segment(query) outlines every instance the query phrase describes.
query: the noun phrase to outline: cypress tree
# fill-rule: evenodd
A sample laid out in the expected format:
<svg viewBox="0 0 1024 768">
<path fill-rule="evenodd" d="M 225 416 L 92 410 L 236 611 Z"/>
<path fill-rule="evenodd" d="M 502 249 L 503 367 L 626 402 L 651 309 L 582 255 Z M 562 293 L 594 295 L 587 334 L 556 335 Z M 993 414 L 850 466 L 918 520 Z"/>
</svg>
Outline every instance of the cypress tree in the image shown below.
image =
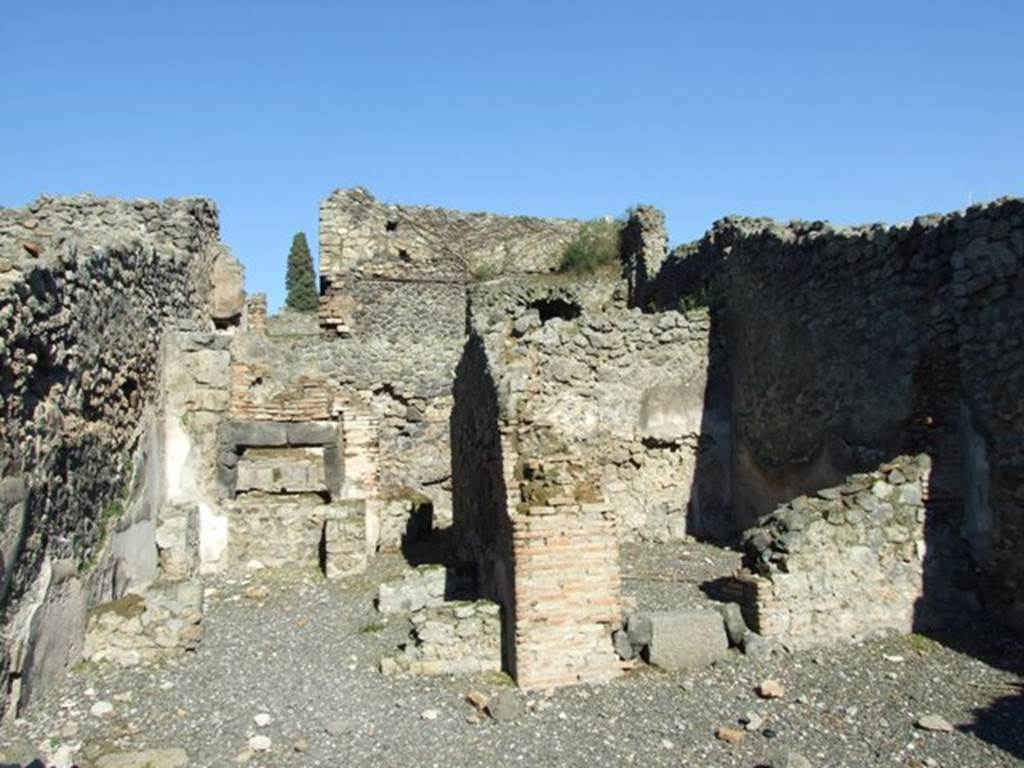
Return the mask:
<svg viewBox="0 0 1024 768">
<path fill-rule="evenodd" d="M 302 312 L 315 312 L 318 308 L 318 294 L 312 259 L 304 232 L 299 232 L 294 235 L 288 258 L 286 281 L 286 306 L 291 309 Z"/>
</svg>

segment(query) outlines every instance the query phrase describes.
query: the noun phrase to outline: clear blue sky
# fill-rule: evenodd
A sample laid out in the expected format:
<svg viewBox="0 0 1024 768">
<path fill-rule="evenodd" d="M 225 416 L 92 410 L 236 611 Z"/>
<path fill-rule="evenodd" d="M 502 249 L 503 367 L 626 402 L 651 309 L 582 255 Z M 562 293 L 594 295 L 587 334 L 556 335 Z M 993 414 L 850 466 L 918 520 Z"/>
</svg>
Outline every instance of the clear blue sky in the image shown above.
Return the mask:
<svg viewBox="0 0 1024 768">
<path fill-rule="evenodd" d="M 305 229 L 315 248 L 318 201 L 336 187 L 366 185 L 382 200 L 504 212 L 590 217 L 619 212 L 640 201 L 665 209 L 674 244 L 698 237 L 715 218 L 732 212 L 786 218 L 826 218 L 843 223 L 903 219 L 1005 194 L 1024 195 L 1024 2 L 1017 0 L 638 2 L 276 2 L 104 2 L 4 1 L 0 21 L 4 107 L 0 121 L 0 205 L 23 205 L 42 193 L 86 192 L 127 197 L 209 196 L 220 205 L 223 238 L 247 265 L 249 289 L 268 292 L 272 307 L 281 302 L 284 262 L 293 232 Z"/>
</svg>

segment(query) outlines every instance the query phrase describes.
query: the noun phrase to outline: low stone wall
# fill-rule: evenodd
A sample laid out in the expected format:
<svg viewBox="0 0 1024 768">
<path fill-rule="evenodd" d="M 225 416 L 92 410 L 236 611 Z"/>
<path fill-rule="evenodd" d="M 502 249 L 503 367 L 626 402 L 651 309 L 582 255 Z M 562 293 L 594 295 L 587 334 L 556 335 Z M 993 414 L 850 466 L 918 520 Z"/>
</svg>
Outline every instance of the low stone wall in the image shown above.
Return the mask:
<svg viewBox="0 0 1024 768">
<path fill-rule="evenodd" d="M 444 565 L 430 564 L 420 566 L 405 574 L 401 580 L 396 582 L 381 584 L 378 591 L 377 608 L 381 613 L 388 614 L 410 613 L 424 609 L 438 607 L 444 603 L 448 584 L 448 570 Z"/>
<path fill-rule="evenodd" d="M 743 608 L 745 620 L 754 631 L 796 647 L 851 641 L 889 630 L 906 633 L 913 631 L 923 593 L 928 486 L 931 463 L 927 455 L 900 457 L 875 472 L 851 475 L 844 484 L 795 499 L 766 516 L 744 535 L 746 574 L 739 577 L 729 590 Z"/>
<path fill-rule="evenodd" d="M 320 504 L 300 500 L 282 501 L 282 497 L 246 495 L 235 501 L 224 501 L 221 506 L 228 519 L 228 535 L 225 566 L 240 569 L 255 561 L 272 568 L 294 567 L 305 568 L 322 567 L 327 578 L 337 578 L 365 571 L 367 562 L 365 503 L 357 500 Z"/>
<path fill-rule="evenodd" d="M 410 618 L 410 640 L 397 655 L 381 659 L 381 672 L 387 675 L 402 673 L 427 676 L 446 675 L 470 675 L 501 670 L 501 628 L 500 608 L 496 603 L 484 600 L 446 602 L 415 611 Z"/>
<path fill-rule="evenodd" d="M 152 586 L 143 594 L 130 593 L 116 600 L 97 606 L 89 615 L 82 654 L 83 659 L 93 662 L 111 662 L 125 667 L 170 658 L 196 649 L 202 637 L 203 586 L 198 580 Z"/>
</svg>

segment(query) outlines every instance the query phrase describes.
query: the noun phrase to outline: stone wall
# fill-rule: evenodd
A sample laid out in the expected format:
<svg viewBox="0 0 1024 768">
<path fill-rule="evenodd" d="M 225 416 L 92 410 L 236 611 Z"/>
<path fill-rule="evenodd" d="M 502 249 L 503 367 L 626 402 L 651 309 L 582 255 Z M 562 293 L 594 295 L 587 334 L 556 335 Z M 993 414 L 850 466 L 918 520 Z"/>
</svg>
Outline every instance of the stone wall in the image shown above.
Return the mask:
<svg viewBox="0 0 1024 768">
<path fill-rule="evenodd" d="M 420 608 L 410 614 L 410 638 L 397 655 L 383 657 L 380 666 L 383 674 L 406 674 L 427 676 L 446 675 L 472 675 L 501 672 L 501 627 L 500 608 L 496 603 L 486 600 L 454 600 L 435 605 Z"/>
<path fill-rule="evenodd" d="M 951 257 L 954 319 L 958 343 L 959 383 L 958 436 L 961 450 L 964 509 L 963 528 L 973 559 L 984 568 L 986 600 L 995 608 L 997 617 L 1024 632 L 1024 500 L 1024 347 L 1020 344 L 1024 334 L 1024 200 L 1017 199 L 971 209 L 955 222 L 956 248 Z"/>
<path fill-rule="evenodd" d="M 238 333 L 232 348 L 232 415 L 253 420 L 334 421 L 342 426 L 346 481 L 342 497 L 369 499 L 367 514 L 371 527 L 381 531 L 382 503 L 415 498 L 429 501 L 440 524 L 451 522 L 449 423 L 452 383 L 457 356 L 455 345 L 430 346 L 429 339 L 418 345 L 379 339 L 337 338 L 322 340 L 318 334 L 282 333 L 276 318 L 270 318 L 265 333 L 245 331 Z M 377 540 L 381 546 L 397 546 L 393 528 L 387 526 L 388 540 Z"/>
<path fill-rule="evenodd" d="M 483 594 L 499 602 L 509 619 L 504 629 L 504 665 L 523 687 L 538 688 L 606 680 L 620 672 L 610 639 L 621 617 L 617 550 L 620 540 L 639 538 L 663 540 L 685 535 L 694 476 L 703 437 L 707 451 L 716 436 L 727 447 L 728 427 L 703 436 L 707 375 L 707 316 L 670 312 L 652 316 L 628 308 L 624 284 L 613 277 L 556 277 L 499 279 L 470 291 L 471 333 L 457 371 L 452 415 L 454 519 L 460 557 L 477 565 Z M 728 485 L 728 464 L 718 447 L 722 470 L 717 491 Z M 719 496 L 718 519 L 726 517 L 725 494 Z"/>
<path fill-rule="evenodd" d="M 0 535 L 3 574 L 0 604 L 7 637 L 0 681 L 15 705 L 62 670 L 80 645 L 87 607 L 154 577 L 156 546 L 148 549 L 139 542 L 152 541 L 161 496 L 159 423 L 155 413 L 160 377 L 160 345 L 164 330 L 181 320 L 212 328 L 213 322 L 231 323 L 241 310 L 228 291 L 213 291 L 211 274 L 232 272 L 240 280 L 240 268 L 218 240 L 217 209 L 206 200 L 122 201 L 80 197 L 41 199 L 24 209 L 0 209 L 0 484 L 3 505 Z"/>
<path fill-rule="evenodd" d="M 764 517 L 744 535 L 746 573 L 733 584 L 733 597 L 740 602 L 747 623 L 754 631 L 796 647 L 855 641 L 887 630 L 908 633 L 914 630 L 926 583 L 926 503 L 928 499 L 931 459 L 923 454 L 916 457 L 899 457 L 873 472 L 851 475 L 844 484 L 797 497 Z"/>
<path fill-rule="evenodd" d="M 566 246 L 581 227 L 580 221 L 466 212 L 429 206 L 381 204 L 365 189 L 335 190 L 320 206 L 320 278 L 330 284 L 340 277 L 355 274 L 363 278 L 402 280 L 423 280 L 463 283 L 470 279 L 512 274 L 549 273 L 557 269 Z"/>
<path fill-rule="evenodd" d="M 357 338 L 430 339 L 435 344 L 441 339 L 461 340 L 465 332 L 464 284 L 501 275 L 555 272 L 566 248 L 582 224 L 571 220 L 500 216 L 486 213 L 470 213 L 434 207 L 382 204 L 364 189 L 336 190 L 320 207 L 321 320 L 324 326 Z"/>
<path fill-rule="evenodd" d="M 709 301 L 712 308 L 712 336 L 721 338 L 727 350 L 734 433 L 733 467 L 736 509 L 741 529 L 778 503 L 839 482 L 849 473 L 868 470 L 902 453 L 927 453 L 933 460 L 928 526 L 930 545 L 938 561 L 967 578 L 977 565 L 986 584 L 979 584 L 998 614 L 1020 625 L 1021 545 L 1018 450 L 1020 381 L 1017 325 L 1021 325 L 1020 261 L 1024 253 L 1021 201 L 1007 200 L 944 216 L 925 216 L 898 226 L 835 227 L 823 222 L 778 223 L 765 219 L 728 218 L 718 222 L 702 240 L 678 250 L 666 262 L 653 292 L 660 307 Z"/>
<path fill-rule="evenodd" d="M 721 537 L 733 532 L 730 505 L 728 408 L 719 407 L 721 349 L 711 348 L 707 311 L 646 313 L 626 307 L 616 292 L 623 284 L 614 280 L 547 279 L 494 281 L 471 291 L 474 324 L 484 336 L 504 417 L 518 424 L 518 452 L 527 457 L 568 451 L 596 475 L 596 492 L 614 508 L 621 538 L 666 541 L 689 533 Z"/>
</svg>

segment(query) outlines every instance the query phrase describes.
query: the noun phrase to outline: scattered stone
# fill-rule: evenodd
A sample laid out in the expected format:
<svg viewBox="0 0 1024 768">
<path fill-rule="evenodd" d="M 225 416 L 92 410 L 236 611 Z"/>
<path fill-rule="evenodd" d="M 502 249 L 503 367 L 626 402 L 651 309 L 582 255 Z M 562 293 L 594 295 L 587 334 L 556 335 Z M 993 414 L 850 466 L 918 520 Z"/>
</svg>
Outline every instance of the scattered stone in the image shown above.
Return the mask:
<svg viewBox="0 0 1024 768">
<path fill-rule="evenodd" d="M 490 698 L 486 705 L 486 712 L 494 721 L 513 721 L 520 715 L 521 709 L 521 703 L 517 695 L 511 690 L 505 690 Z"/>
<path fill-rule="evenodd" d="M 764 718 L 760 715 L 754 712 L 749 712 L 739 721 L 744 725 L 744 729 L 749 732 L 754 732 L 759 730 L 764 723 Z"/>
<path fill-rule="evenodd" d="M 308 747 L 307 741 L 303 738 L 299 738 L 294 742 L 292 746 L 292 750 L 296 753 L 303 753 L 307 751 Z"/>
<path fill-rule="evenodd" d="M 102 701 L 97 701 L 90 707 L 90 714 L 95 717 L 104 717 L 112 714 L 114 707 L 110 702 Z"/>
<path fill-rule="evenodd" d="M 788 751 L 772 759 L 769 765 L 770 768 L 812 768 L 811 762 L 800 753 L 793 751 Z"/>
<path fill-rule="evenodd" d="M 269 725 L 273 720 L 272 716 L 267 713 L 259 713 L 253 717 L 255 724 L 259 727 L 265 727 Z"/>
<path fill-rule="evenodd" d="M 248 740 L 248 747 L 255 752 L 262 752 L 269 751 L 272 746 L 272 742 L 270 738 L 265 735 L 260 734 L 252 737 Z"/>
<path fill-rule="evenodd" d="M 479 712 L 485 711 L 488 701 L 488 697 L 482 693 L 474 690 L 466 694 L 466 701 L 469 703 Z"/>
<path fill-rule="evenodd" d="M 662 748 L 668 750 L 674 749 L 674 743 L 667 739 L 662 739 L 661 744 Z"/>
<path fill-rule="evenodd" d="M 700 669 L 727 656 L 728 642 L 721 614 L 712 609 L 689 609 L 677 611 L 654 612 L 646 614 L 651 630 L 651 638 L 647 647 L 647 660 L 651 664 L 670 671 Z"/>
<path fill-rule="evenodd" d="M 270 589 L 264 584 L 258 584 L 248 587 L 244 592 L 244 596 L 248 599 L 256 601 L 261 601 L 267 599 L 270 594 Z"/>
<path fill-rule="evenodd" d="M 764 699 L 777 699 L 782 698 L 785 694 L 785 687 L 779 682 L 773 679 L 766 679 L 759 684 L 756 689 L 757 695 Z"/>
<path fill-rule="evenodd" d="M 98 757 L 94 762 L 95 768 L 185 768 L 188 764 L 188 756 L 185 750 L 180 748 L 171 748 L 167 749 L 155 749 L 133 752 L 113 752 Z"/>
<path fill-rule="evenodd" d="M 723 619 L 725 630 L 730 646 L 735 647 L 740 647 L 743 643 L 748 630 L 739 605 L 735 603 L 726 603 L 718 607 Z"/>
<path fill-rule="evenodd" d="M 762 658 L 767 656 L 771 653 L 772 643 L 759 634 L 751 631 L 745 634 L 741 642 L 741 649 L 745 656 L 752 658 Z"/>
<path fill-rule="evenodd" d="M 915 726 L 925 731 L 951 733 L 954 731 L 954 726 L 945 719 L 940 716 L 933 714 L 921 715 L 915 722 Z"/>
<path fill-rule="evenodd" d="M 737 745 L 741 743 L 745 737 L 745 733 L 741 730 L 729 727 L 719 727 L 715 732 L 715 737 L 721 740 L 731 744 Z"/>
<path fill-rule="evenodd" d="M 60 730 L 60 737 L 66 739 L 73 739 L 78 735 L 79 727 L 77 723 L 69 722 L 62 726 Z"/>
<path fill-rule="evenodd" d="M 428 721 L 434 721 L 438 719 L 440 712 L 436 709 L 428 709 L 421 712 L 421 719 Z"/>
<path fill-rule="evenodd" d="M 327 734 L 335 738 L 338 738 L 352 733 L 355 729 L 352 723 L 346 720 L 340 719 L 330 721 L 326 724 L 324 729 Z"/>
<path fill-rule="evenodd" d="M 615 631 L 612 636 L 614 650 L 619 657 L 624 660 L 630 660 L 636 657 L 637 652 L 632 643 L 630 642 L 628 632 L 621 629 Z"/>
<path fill-rule="evenodd" d="M 251 571 L 256 571 L 263 570 L 266 566 L 260 561 L 256 559 L 252 559 L 246 563 L 246 568 Z"/>
</svg>

